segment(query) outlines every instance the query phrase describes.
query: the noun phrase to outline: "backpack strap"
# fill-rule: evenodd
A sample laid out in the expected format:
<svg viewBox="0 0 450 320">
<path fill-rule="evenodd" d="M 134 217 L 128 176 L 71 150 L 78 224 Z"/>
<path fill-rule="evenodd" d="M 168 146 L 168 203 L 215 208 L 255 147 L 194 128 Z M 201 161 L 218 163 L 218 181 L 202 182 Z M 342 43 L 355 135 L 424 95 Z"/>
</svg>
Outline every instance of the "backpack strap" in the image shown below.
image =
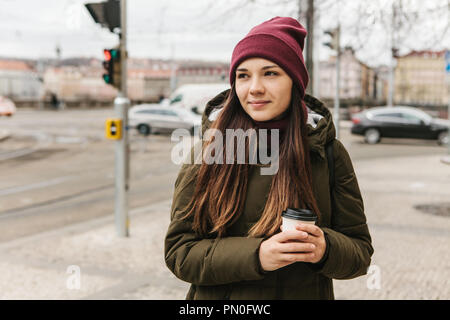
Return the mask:
<svg viewBox="0 0 450 320">
<path fill-rule="evenodd" d="M 327 161 L 328 162 L 329 178 L 330 195 L 330 199 L 334 202 L 333 196 L 333 192 L 335 184 L 334 163 L 333 149 L 334 139 L 325 145 Z"/>
</svg>

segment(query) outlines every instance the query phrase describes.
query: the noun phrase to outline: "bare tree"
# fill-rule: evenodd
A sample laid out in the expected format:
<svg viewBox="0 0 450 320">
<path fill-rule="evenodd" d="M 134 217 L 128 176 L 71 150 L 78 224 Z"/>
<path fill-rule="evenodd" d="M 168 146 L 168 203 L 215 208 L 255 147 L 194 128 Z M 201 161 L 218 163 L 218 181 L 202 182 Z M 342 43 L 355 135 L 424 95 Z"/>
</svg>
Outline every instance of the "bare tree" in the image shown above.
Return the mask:
<svg viewBox="0 0 450 320">
<path fill-rule="evenodd" d="M 374 57 L 383 53 L 388 53 L 390 61 L 388 105 L 392 106 L 394 97 L 394 70 L 397 58 L 400 54 L 416 50 L 432 50 L 449 44 L 450 0 L 428 2 L 416 0 L 378 0 L 369 2 L 359 3 L 356 9 L 357 21 L 354 26 L 348 26 L 345 30 L 351 37 L 352 45 L 357 52 L 363 50 L 371 44 L 370 38 L 379 38 L 380 47 L 373 52 Z M 378 37 L 372 37 L 376 31 Z"/>
<path fill-rule="evenodd" d="M 371 56 L 376 57 L 385 52 L 392 52 L 391 39 L 395 48 L 403 52 L 408 52 L 412 50 L 422 50 L 434 48 L 446 41 L 447 45 L 449 40 L 450 14 L 450 0 L 423 1 L 419 0 L 381 0 L 369 1 L 347 0 L 339 0 L 337 1 L 319 1 L 316 10 L 323 17 L 332 17 L 332 20 L 339 20 L 342 26 L 342 32 L 345 44 L 351 46 L 357 51 L 363 50 L 371 47 L 376 38 L 378 47 Z M 340 12 L 336 16 L 336 10 Z"/>
<path fill-rule="evenodd" d="M 375 0 L 371 1 L 351 0 L 226 0 L 210 2 L 186 23 L 186 29 L 205 32 L 213 34 L 219 32 L 233 32 L 241 29 L 243 25 L 255 20 L 255 14 L 263 9 L 276 15 L 281 14 L 298 19 L 307 29 L 309 34 L 307 40 L 305 51 L 305 59 L 311 78 L 311 85 L 314 77 L 313 58 L 316 54 L 313 50 L 314 33 L 318 34 L 323 30 L 314 22 L 314 18 L 320 18 L 320 23 L 329 27 L 335 27 L 340 23 L 343 46 L 351 46 L 356 53 L 365 56 L 364 62 L 373 66 L 379 63 L 381 56 L 394 59 L 399 54 L 415 50 L 433 49 L 449 43 L 450 11 L 450 0 L 436 0 L 432 1 L 414 0 Z"/>
</svg>

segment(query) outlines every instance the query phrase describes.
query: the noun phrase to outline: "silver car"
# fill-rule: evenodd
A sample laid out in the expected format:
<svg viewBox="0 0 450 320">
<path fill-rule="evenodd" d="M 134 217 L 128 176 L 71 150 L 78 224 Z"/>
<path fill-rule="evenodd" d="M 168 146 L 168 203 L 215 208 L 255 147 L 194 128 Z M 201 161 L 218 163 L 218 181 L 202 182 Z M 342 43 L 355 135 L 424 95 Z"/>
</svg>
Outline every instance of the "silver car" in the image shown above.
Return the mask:
<svg viewBox="0 0 450 320">
<path fill-rule="evenodd" d="M 148 135 L 154 133 L 172 132 L 173 130 L 181 128 L 189 130 L 193 136 L 195 128 L 200 128 L 201 124 L 201 116 L 183 108 L 173 107 L 166 107 L 156 104 L 144 104 L 135 106 L 129 109 L 128 115 L 130 127 L 136 128 L 138 132 L 144 135 Z"/>
</svg>

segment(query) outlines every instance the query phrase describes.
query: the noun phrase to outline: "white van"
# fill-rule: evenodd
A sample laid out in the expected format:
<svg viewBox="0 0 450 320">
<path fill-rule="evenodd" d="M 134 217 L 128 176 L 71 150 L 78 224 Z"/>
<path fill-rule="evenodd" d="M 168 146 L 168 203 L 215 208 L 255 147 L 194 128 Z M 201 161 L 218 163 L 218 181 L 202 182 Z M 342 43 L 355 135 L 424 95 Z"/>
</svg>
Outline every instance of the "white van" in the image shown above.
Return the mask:
<svg viewBox="0 0 450 320">
<path fill-rule="evenodd" d="M 176 89 L 170 97 L 170 106 L 175 106 L 185 108 L 190 110 L 198 114 L 202 114 L 206 106 L 207 102 L 223 91 L 230 89 L 230 85 L 226 83 L 215 83 L 213 84 L 189 84 L 183 85 Z"/>
</svg>

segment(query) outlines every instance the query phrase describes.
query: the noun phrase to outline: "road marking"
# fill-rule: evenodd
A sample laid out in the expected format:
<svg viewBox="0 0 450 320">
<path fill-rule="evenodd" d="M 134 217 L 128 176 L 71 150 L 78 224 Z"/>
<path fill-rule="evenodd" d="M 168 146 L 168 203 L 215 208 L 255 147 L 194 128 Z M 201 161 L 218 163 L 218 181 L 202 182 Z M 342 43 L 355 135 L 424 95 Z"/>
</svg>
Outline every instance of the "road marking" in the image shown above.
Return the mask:
<svg viewBox="0 0 450 320">
<path fill-rule="evenodd" d="M 0 154 L 0 161 L 2 160 L 6 160 L 17 157 L 20 157 L 34 152 L 38 150 L 37 149 L 23 148 L 25 149 L 14 150 L 16 151 L 7 152 L 3 154 Z"/>
<path fill-rule="evenodd" d="M 114 184 L 109 184 L 85 190 L 80 191 L 80 192 L 62 196 L 54 199 L 45 200 L 44 202 L 34 203 L 25 207 L 14 208 L 6 210 L 7 211 L 0 212 L 0 219 L 6 219 L 12 217 L 16 217 L 25 216 L 33 213 L 34 212 L 29 210 L 34 210 L 40 207 L 40 208 L 57 203 L 58 203 L 89 194 L 94 192 L 101 191 L 114 187 Z"/>
<path fill-rule="evenodd" d="M 425 187 L 426 185 L 425 183 L 421 182 L 415 182 L 411 184 L 410 183 L 410 188 L 415 189 L 421 189 Z"/>
<path fill-rule="evenodd" d="M 104 227 L 109 224 L 114 224 L 115 218 L 112 214 L 105 216 L 87 220 L 53 229 L 44 231 L 30 235 L 29 235 L 4 242 L 0 242 L 0 255 L 3 250 L 7 250 L 31 242 L 37 242 L 42 239 L 53 237 L 69 236 L 73 234 L 87 232 L 92 229 Z M 137 217 L 143 214 L 153 214 L 163 212 L 167 212 L 169 218 L 172 199 L 166 199 L 149 205 L 135 208 L 129 210 L 129 217 Z"/>
<path fill-rule="evenodd" d="M 0 196 L 4 196 L 22 192 L 40 188 L 44 188 L 50 186 L 51 186 L 73 179 L 73 176 L 62 176 L 64 177 L 59 177 L 49 180 L 36 183 L 32 184 L 28 184 L 23 186 L 14 187 L 0 190 Z"/>
</svg>

